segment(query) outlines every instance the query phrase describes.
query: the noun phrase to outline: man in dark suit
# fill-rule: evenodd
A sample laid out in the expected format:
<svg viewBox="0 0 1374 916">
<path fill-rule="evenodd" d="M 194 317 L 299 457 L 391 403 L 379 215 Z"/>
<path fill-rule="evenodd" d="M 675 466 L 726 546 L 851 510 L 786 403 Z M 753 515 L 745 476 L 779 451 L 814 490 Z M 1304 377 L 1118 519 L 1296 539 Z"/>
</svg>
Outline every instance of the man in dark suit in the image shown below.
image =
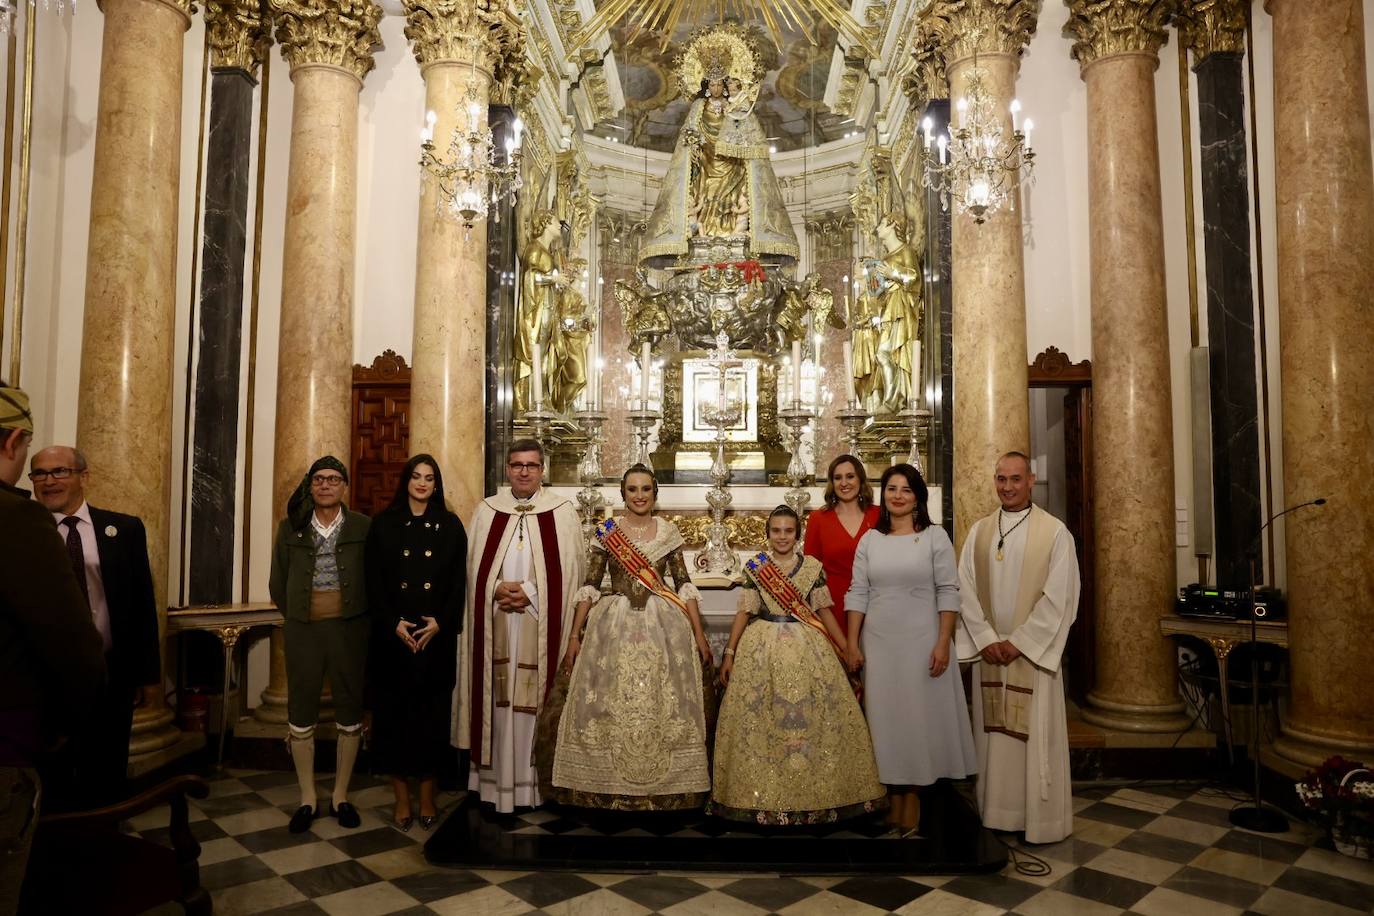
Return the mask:
<svg viewBox="0 0 1374 916">
<path fill-rule="evenodd" d="M 96 704 L 103 691 L 104 671 L 101 643 L 49 514 L 15 485 L 22 473 L 34 425 L 25 393 L 0 381 L 0 916 L 10 916 L 17 908 L 41 796 L 36 763 L 57 737 L 81 725 L 79 713 Z"/>
<path fill-rule="evenodd" d="M 125 786 L 133 711 L 136 706 L 154 702 L 160 689 L 160 647 L 155 600 L 144 526 L 139 518 L 89 506 L 84 489 L 89 473 L 86 459 L 75 447 L 53 446 L 36 453 L 31 462 L 30 478 L 38 500 L 52 513 L 104 645 L 109 677 L 107 694 L 94 728 L 84 741 L 73 742 L 71 760 L 74 777 L 71 794 L 55 789 L 51 801 L 62 806 L 107 804 L 121 799 Z"/>
</svg>

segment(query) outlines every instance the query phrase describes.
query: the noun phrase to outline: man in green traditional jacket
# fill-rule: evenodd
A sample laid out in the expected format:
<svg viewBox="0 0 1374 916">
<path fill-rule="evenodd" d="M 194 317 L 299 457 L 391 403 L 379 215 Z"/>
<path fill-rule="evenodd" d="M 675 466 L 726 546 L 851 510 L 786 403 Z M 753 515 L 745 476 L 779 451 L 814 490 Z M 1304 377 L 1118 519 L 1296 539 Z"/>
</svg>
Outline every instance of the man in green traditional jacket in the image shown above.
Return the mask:
<svg viewBox="0 0 1374 916">
<path fill-rule="evenodd" d="M 288 825 L 292 833 L 305 832 L 318 815 L 314 776 L 314 738 L 324 677 L 328 675 L 335 707 L 336 734 L 336 775 L 329 813 L 343 827 L 356 828 L 361 818 L 346 793 L 361 742 L 363 683 L 370 629 L 364 577 L 364 550 L 369 524 L 368 517 L 348 510 L 344 502 L 348 484 L 347 468 L 336 457 L 326 455 L 315 462 L 292 497 L 276 534 L 269 585 L 271 597 L 283 615 L 288 684 L 288 742 L 300 785 L 301 803 Z"/>
</svg>

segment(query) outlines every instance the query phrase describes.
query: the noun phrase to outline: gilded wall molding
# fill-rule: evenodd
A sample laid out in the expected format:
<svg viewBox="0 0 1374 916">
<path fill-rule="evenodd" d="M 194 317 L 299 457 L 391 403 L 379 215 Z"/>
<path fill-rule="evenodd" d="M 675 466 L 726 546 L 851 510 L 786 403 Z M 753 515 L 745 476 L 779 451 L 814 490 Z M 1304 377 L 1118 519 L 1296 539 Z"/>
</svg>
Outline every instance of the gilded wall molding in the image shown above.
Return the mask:
<svg viewBox="0 0 1374 916">
<path fill-rule="evenodd" d="M 291 69 L 312 64 L 330 65 L 349 71 L 361 81 L 375 66 L 373 50 L 383 45 L 377 26 L 382 14 L 381 8 L 371 0 L 268 0 L 278 42 Z"/>
<path fill-rule="evenodd" d="M 836 115 L 842 117 L 852 117 L 858 100 L 867 81 L 868 71 L 864 62 L 846 58 L 843 72 L 840 78 L 840 87 L 837 94 L 836 103 L 831 110 Z"/>
<path fill-rule="evenodd" d="M 1182 43 L 1192 51 L 1195 65 L 1215 53 L 1244 54 L 1246 39 L 1246 8 L 1242 0 L 1182 0 L 1181 7 L 1175 19 Z"/>
<path fill-rule="evenodd" d="M 1039 10 L 1039 0 L 935 0 L 922 18 L 927 20 L 942 52 L 946 66 L 973 57 L 975 53 L 1021 55 L 1035 31 Z"/>
<path fill-rule="evenodd" d="M 211 54 L 211 66 L 216 69 L 239 69 L 256 80 L 263 59 L 271 43 L 271 24 L 264 20 L 259 0 L 206 0 L 205 17 Z"/>
<path fill-rule="evenodd" d="M 1069 0 L 1070 17 L 1064 27 L 1064 34 L 1074 39 L 1071 55 L 1084 67 L 1103 58 L 1121 54 L 1146 53 L 1156 57 L 1167 39 L 1166 27 L 1178 7 L 1178 0 Z"/>
</svg>

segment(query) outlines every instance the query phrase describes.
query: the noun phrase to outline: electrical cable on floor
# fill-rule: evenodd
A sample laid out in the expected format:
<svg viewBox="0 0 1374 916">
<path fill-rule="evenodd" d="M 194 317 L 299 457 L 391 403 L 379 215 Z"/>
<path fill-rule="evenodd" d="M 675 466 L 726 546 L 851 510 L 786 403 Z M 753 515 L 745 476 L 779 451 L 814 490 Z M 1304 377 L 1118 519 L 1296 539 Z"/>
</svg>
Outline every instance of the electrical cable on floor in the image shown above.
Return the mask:
<svg viewBox="0 0 1374 916">
<path fill-rule="evenodd" d="M 1014 842 L 1014 834 L 1005 835 L 989 828 L 988 832 L 1007 850 L 1012 867 L 1019 874 L 1029 877 L 1044 877 L 1050 875 L 1053 869 L 1049 862 Z M 971 810 L 975 818 L 981 819 L 975 803 L 961 791 L 955 791 L 955 797 Z"/>
</svg>

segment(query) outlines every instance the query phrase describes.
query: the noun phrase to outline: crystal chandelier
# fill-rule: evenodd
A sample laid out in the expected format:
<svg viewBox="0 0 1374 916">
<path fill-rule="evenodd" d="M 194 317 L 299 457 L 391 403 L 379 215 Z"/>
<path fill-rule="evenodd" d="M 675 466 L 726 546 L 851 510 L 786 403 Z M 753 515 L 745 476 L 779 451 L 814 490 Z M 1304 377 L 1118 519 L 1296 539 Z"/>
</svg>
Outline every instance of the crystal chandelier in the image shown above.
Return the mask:
<svg viewBox="0 0 1374 916">
<path fill-rule="evenodd" d="M 1004 135 L 1003 120 L 983 86 L 982 72 L 974 66 L 969 75 L 966 96 L 957 100 L 955 121 L 946 134 L 934 136 L 932 120 L 928 116 L 922 123 L 925 144 L 924 183 L 940 195 L 943 208 L 948 210 L 951 197 L 958 212 L 969 214 L 979 225 L 1004 206 L 1013 211 L 1021 189 L 1033 180 L 1034 153 L 1028 142 L 1033 123 L 1030 119 L 1020 120 L 1020 103 L 1013 98 L 1009 107 L 1012 129 L 1009 137 Z"/>
<path fill-rule="evenodd" d="M 513 124 L 513 134 L 505 140 L 505 162 L 498 162 L 491 129 L 483 124 L 475 84 L 469 80 L 466 105 L 459 107 L 460 123 L 452 132 L 445 157 L 437 154 L 434 139 L 435 112 L 429 110 L 422 133 L 420 165 L 427 180 L 433 182 L 438 192 L 438 205 L 441 215 L 463 223 L 466 240 L 477 221 L 485 219 L 488 213 L 502 198 L 512 195 L 522 187 L 520 167 L 523 122 L 517 117 Z M 496 217 L 499 222 L 500 212 L 498 207 Z"/>
<path fill-rule="evenodd" d="M 0 36 L 8 35 L 12 31 L 18 8 L 25 3 L 35 12 L 40 4 L 36 0 L 0 0 Z M 74 14 L 77 0 L 42 0 L 41 5 L 44 11 L 55 9 L 59 15 L 65 14 L 69 10 Z"/>
</svg>

